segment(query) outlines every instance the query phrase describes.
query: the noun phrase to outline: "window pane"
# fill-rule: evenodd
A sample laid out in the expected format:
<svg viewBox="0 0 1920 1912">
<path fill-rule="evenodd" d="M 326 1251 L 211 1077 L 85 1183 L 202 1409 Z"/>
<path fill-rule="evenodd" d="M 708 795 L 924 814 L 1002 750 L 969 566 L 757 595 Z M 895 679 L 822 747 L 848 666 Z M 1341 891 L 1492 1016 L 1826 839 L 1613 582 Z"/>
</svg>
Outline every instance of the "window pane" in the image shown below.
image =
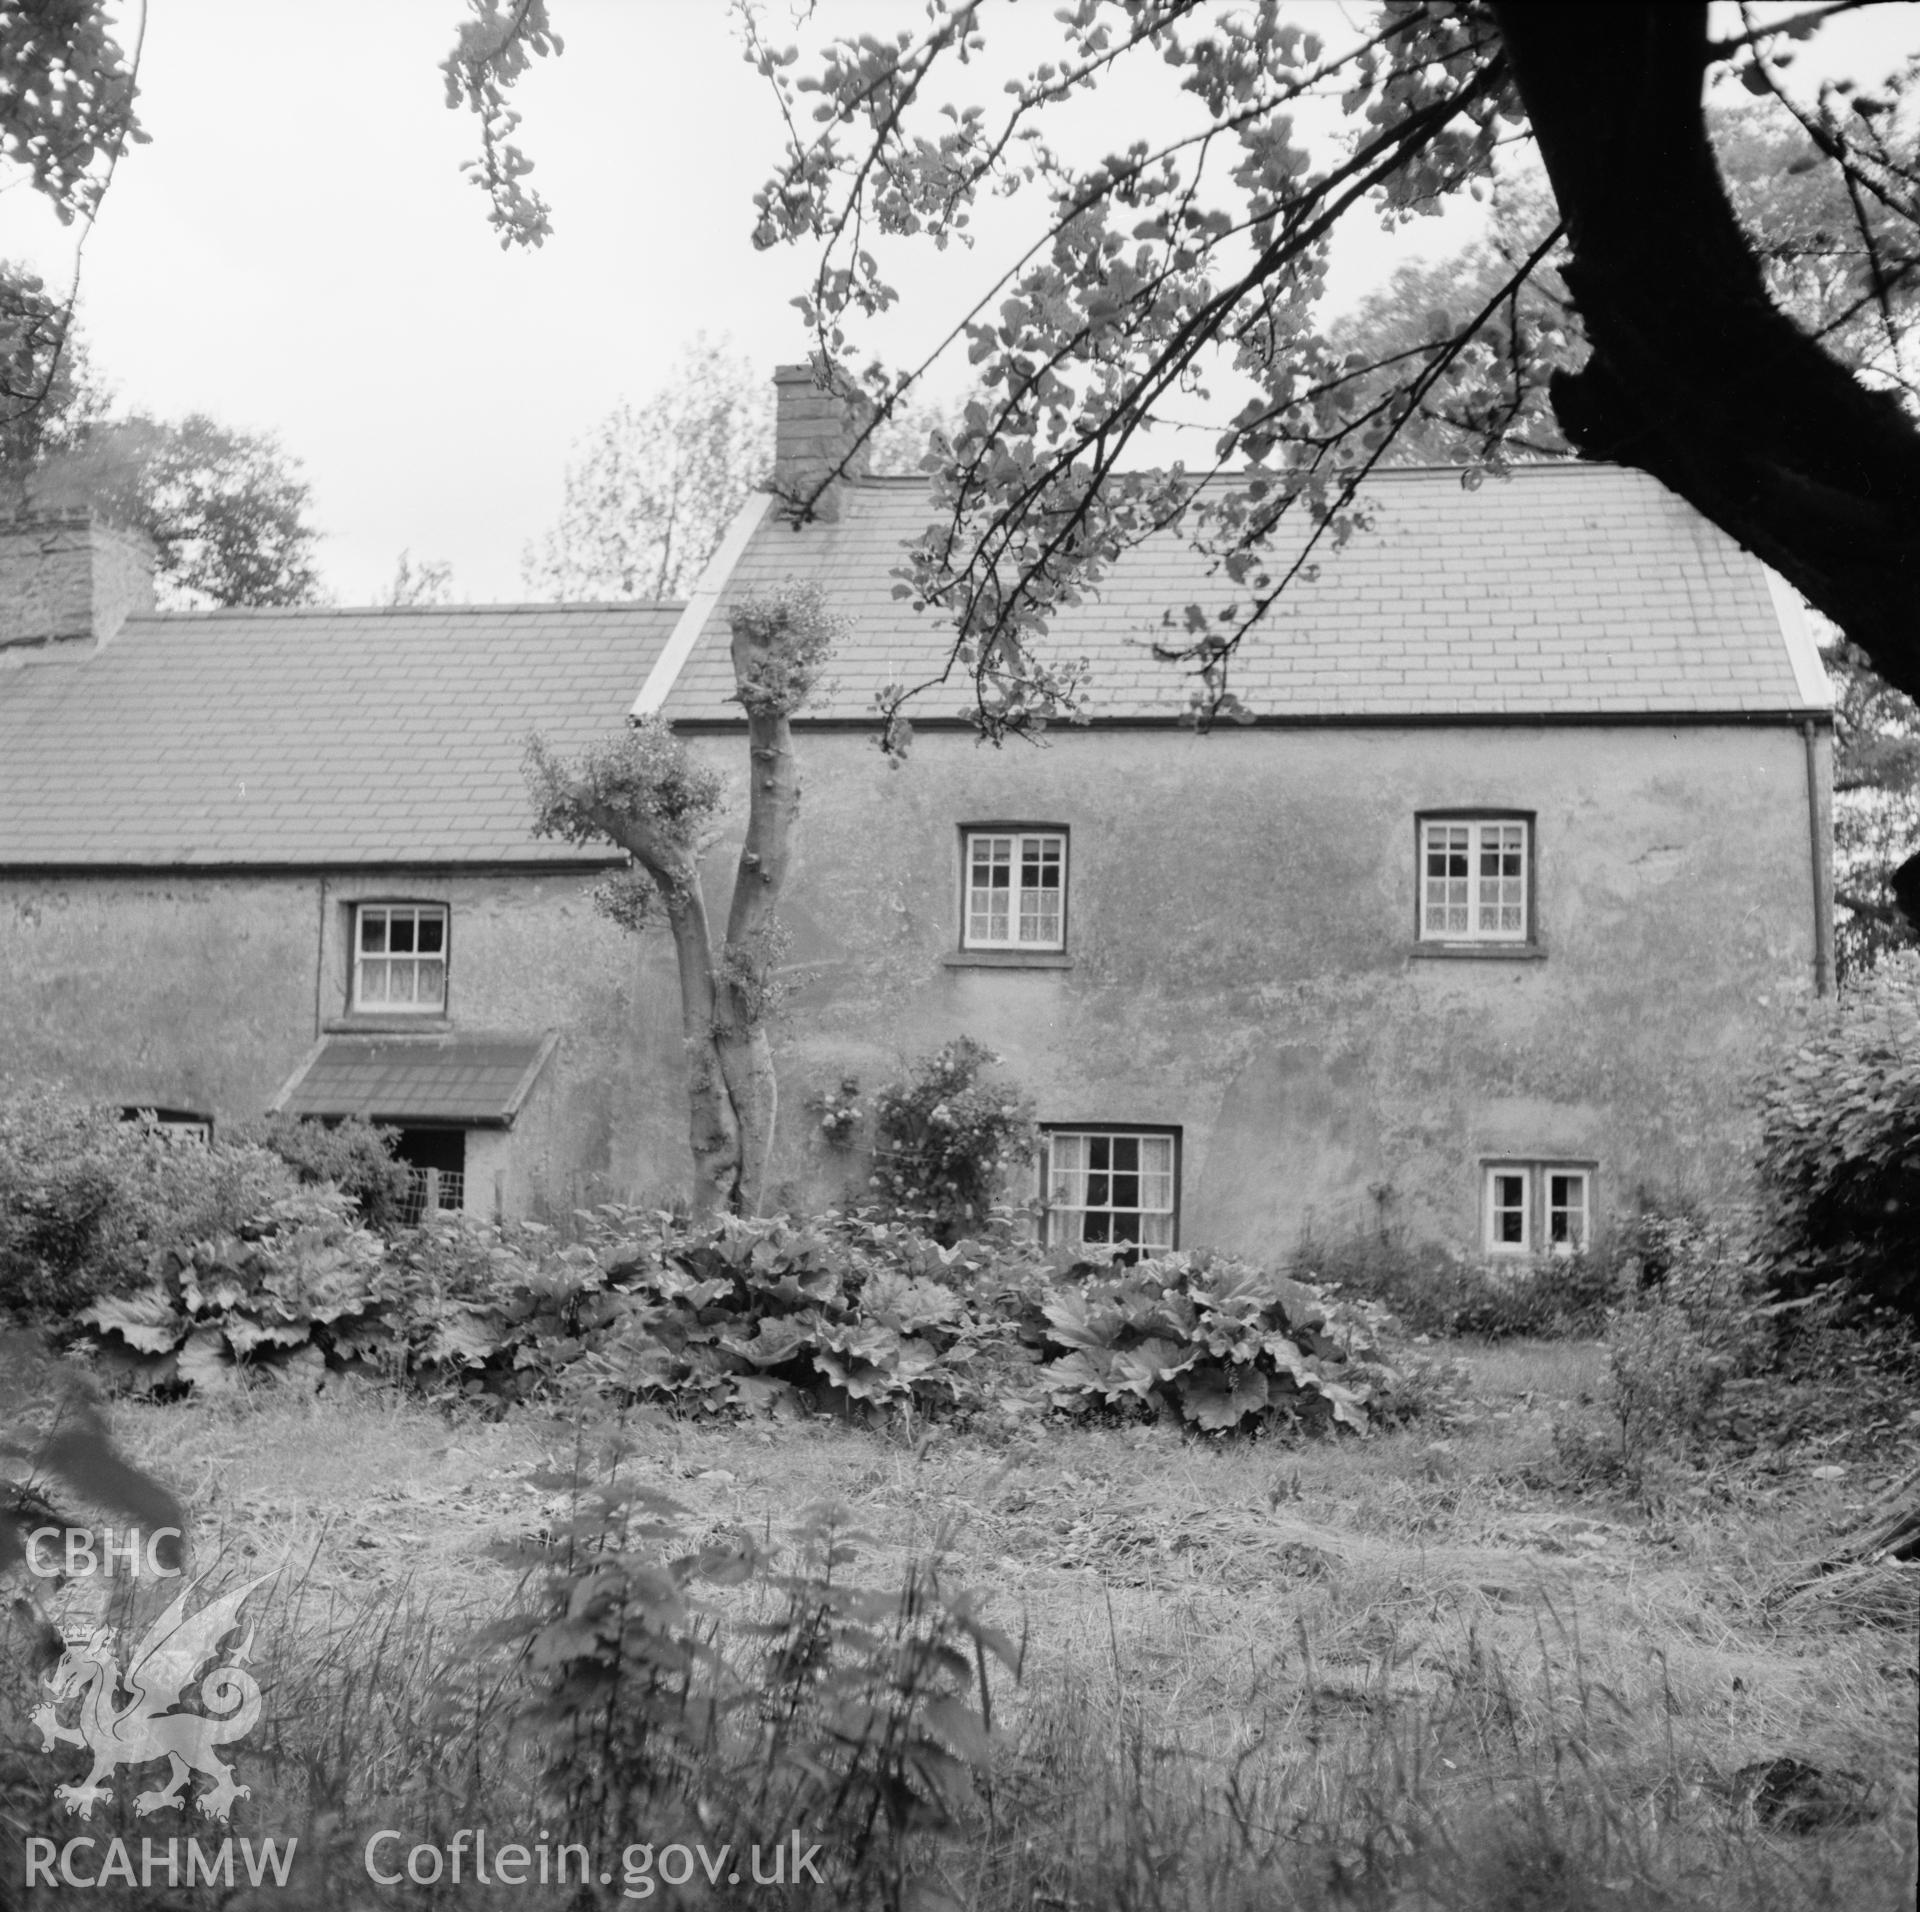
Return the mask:
<svg viewBox="0 0 1920 1912">
<path fill-rule="evenodd" d="M 359 913 L 360 941 L 359 947 L 363 953 L 380 954 L 386 950 L 386 914 L 385 910 L 362 909 Z"/>
<path fill-rule="evenodd" d="M 1495 1245 L 1525 1248 L 1527 1239 L 1526 1223 L 1527 1177 L 1523 1172 L 1497 1172 L 1491 1176 L 1491 1238 Z"/>
<path fill-rule="evenodd" d="M 440 1006 L 444 1000 L 445 984 L 445 963 L 440 960 L 425 960 L 417 965 L 417 1001 L 434 1006 Z"/>
<path fill-rule="evenodd" d="M 439 954 L 444 948 L 445 918 L 442 914 L 422 912 L 418 925 L 418 948 L 424 954 Z"/>
<path fill-rule="evenodd" d="M 1548 1239 L 1550 1244 L 1570 1249 L 1583 1249 L 1586 1241 L 1586 1177 L 1579 1173 L 1559 1173 L 1548 1176 Z"/>
<path fill-rule="evenodd" d="M 1083 1206 L 1086 1172 L 1086 1136 L 1068 1133 L 1054 1135 L 1049 1142 L 1051 1200 L 1077 1207 Z"/>
<path fill-rule="evenodd" d="M 1027 942 L 1059 942 L 1060 936 L 1059 891 L 1029 891 L 1022 892 L 1020 914 L 1020 940 Z"/>
<path fill-rule="evenodd" d="M 1430 823 L 1425 826 L 1425 933 L 1432 935 L 1465 935 L 1470 933 L 1470 828 L 1465 825 Z"/>
<path fill-rule="evenodd" d="M 387 964 L 382 960 L 366 960 L 361 964 L 359 997 L 362 1002 L 384 1003 L 387 999 Z"/>
</svg>

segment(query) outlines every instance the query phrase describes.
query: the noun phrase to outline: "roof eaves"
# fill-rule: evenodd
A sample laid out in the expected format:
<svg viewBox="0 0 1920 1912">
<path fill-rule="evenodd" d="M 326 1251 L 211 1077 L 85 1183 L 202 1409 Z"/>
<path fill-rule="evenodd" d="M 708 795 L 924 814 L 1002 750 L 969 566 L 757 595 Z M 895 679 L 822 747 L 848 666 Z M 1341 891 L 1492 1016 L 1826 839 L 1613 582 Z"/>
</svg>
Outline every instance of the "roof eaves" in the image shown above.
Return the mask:
<svg viewBox="0 0 1920 1912">
<path fill-rule="evenodd" d="M 754 492 L 743 502 L 706 567 L 633 705 L 631 714 L 635 719 L 660 713 L 682 670 L 750 540 L 774 502 L 771 492 Z"/>
</svg>

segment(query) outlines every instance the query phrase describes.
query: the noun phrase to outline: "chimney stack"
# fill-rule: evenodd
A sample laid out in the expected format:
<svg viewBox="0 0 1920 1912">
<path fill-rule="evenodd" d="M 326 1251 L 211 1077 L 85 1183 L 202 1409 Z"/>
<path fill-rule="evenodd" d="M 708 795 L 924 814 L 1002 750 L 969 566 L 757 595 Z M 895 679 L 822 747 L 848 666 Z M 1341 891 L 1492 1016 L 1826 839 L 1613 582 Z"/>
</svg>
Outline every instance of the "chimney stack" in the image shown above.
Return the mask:
<svg viewBox="0 0 1920 1912">
<path fill-rule="evenodd" d="M 770 486 L 787 518 L 796 525 L 809 521 L 838 522 L 844 481 L 866 477 L 871 445 L 862 444 L 836 480 L 832 477 L 872 415 L 873 407 L 862 393 L 823 382 L 810 365 L 776 367 L 775 464 Z"/>
<path fill-rule="evenodd" d="M 153 548 L 145 537 L 102 522 L 83 509 L 19 515 L 0 521 L 0 654 L 77 641 L 104 647 L 130 617 L 154 610 Z"/>
</svg>

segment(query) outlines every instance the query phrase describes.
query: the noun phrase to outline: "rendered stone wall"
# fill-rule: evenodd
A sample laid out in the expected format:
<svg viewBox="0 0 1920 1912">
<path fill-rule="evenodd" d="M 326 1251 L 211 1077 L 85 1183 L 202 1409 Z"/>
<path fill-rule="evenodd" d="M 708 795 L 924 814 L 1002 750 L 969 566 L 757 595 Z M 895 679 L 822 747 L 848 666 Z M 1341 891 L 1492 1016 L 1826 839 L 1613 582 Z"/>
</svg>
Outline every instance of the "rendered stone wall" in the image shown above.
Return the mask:
<svg viewBox="0 0 1920 1912">
<path fill-rule="evenodd" d="M 1381 1220 L 1470 1249 L 1479 1243 L 1482 1163 L 1502 1155 L 1597 1163 L 1597 1210 L 1618 1215 L 1641 1192 L 1722 1197 L 1743 1185 L 1749 1135 L 1743 1087 L 1785 1005 L 1812 992 L 1815 921 L 1805 744 L 1792 727 L 1547 726 L 1051 732 L 1044 746 L 981 747 L 962 734 L 922 732 L 906 765 L 890 769 L 864 734 L 800 731 L 803 807 L 786 905 L 795 996 L 779 1031 L 782 1107 L 776 1175 L 804 1200 L 861 1180 L 864 1163 L 823 1146 L 806 1098 L 852 1072 L 873 1088 L 956 1033 L 997 1049 L 1047 1121 L 1179 1126 L 1184 1143 L 1181 1238 L 1260 1252 Z M 1416 812 L 1458 807 L 1533 812 L 1538 958 L 1428 957 L 1415 945 Z M 963 967 L 959 949 L 960 826 L 986 820 L 1052 824 L 1070 831 L 1068 968 Z M 709 856 L 709 907 L 722 911 L 736 842 Z M 699 747 L 738 781 L 741 739 L 715 733 Z M 655 987 L 670 988 L 662 951 L 654 952 Z"/>
<path fill-rule="evenodd" d="M 643 1185 L 632 1139 L 658 1118 L 637 1116 L 635 1042 L 655 1040 L 649 1016 L 635 1011 L 637 946 L 591 910 L 582 876 L 451 876 L 428 871 L 369 875 L 0 877 L 0 1084 L 38 1077 L 105 1100 L 197 1108 L 225 1125 L 260 1114 L 322 1033 L 380 1029 L 382 1024 L 349 1012 L 350 909 L 368 896 L 445 903 L 452 914 L 447 1028 L 455 1032 L 559 1030 L 560 1042 L 503 1147 L 489 1138 L 469 1155 L 481 1179 L 471 1206 L 491 1213 L 497 1170 L 508 1213 L 563 1209 Z"/>
</svg>

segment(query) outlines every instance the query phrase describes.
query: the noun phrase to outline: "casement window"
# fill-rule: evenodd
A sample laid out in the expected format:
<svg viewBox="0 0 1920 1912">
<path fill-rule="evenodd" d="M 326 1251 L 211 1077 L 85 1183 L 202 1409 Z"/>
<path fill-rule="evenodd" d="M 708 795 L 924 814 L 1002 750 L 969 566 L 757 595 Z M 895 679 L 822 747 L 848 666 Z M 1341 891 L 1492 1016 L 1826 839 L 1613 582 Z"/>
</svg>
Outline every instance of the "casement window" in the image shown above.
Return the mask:
<svg viewBox="0 0 1920 1912">
<path fill-rule="evenodd" d="M 964 889 L 963 948 L 976 950 L 1057 951 L 1064 950 L 1068 838 L 1063 830 L 1008 828 L 970 829 L 963 833 Z"/>
<path fill-rule="evenodd" d="M 372 1014 L 438 1014 L 444 1010 L 446 1000 L 448 913 L 444 905 L 403 903 L 361 903 L 354 911 L 353 1009 Z"/>
<path fill-rule="evenodd" d="M 1471 817 L 1436 815 L 1419 818 L 1420 858 L 1419 939 L 1424 942 L 1481 943 L 1524 943 L 1531 937 L 1531 824 L 1525 817 Z"/>
<path fill-rule="evenodd" d="M 1485 1166 L 1483 1192 L 1484 1244 L 1489 1254 L 1529 1256 L 1539 1254 L 1566 1256 L 1586 1251 L 1591 1242 L 1593 1174 L 1589 1167 L 1554 1163 L 1500 1162 Z"/>
<path fill-rule="evenodd" d="M 1148 1249 L 1175 1247 L 1178 1212 L 1178 1135 L 1177 1131 L 1061 1127 L 1042 1131 L 1041 1176 L 1045 1239 L 1049 1244 L 1136 1245 Z"/>
</svg>

